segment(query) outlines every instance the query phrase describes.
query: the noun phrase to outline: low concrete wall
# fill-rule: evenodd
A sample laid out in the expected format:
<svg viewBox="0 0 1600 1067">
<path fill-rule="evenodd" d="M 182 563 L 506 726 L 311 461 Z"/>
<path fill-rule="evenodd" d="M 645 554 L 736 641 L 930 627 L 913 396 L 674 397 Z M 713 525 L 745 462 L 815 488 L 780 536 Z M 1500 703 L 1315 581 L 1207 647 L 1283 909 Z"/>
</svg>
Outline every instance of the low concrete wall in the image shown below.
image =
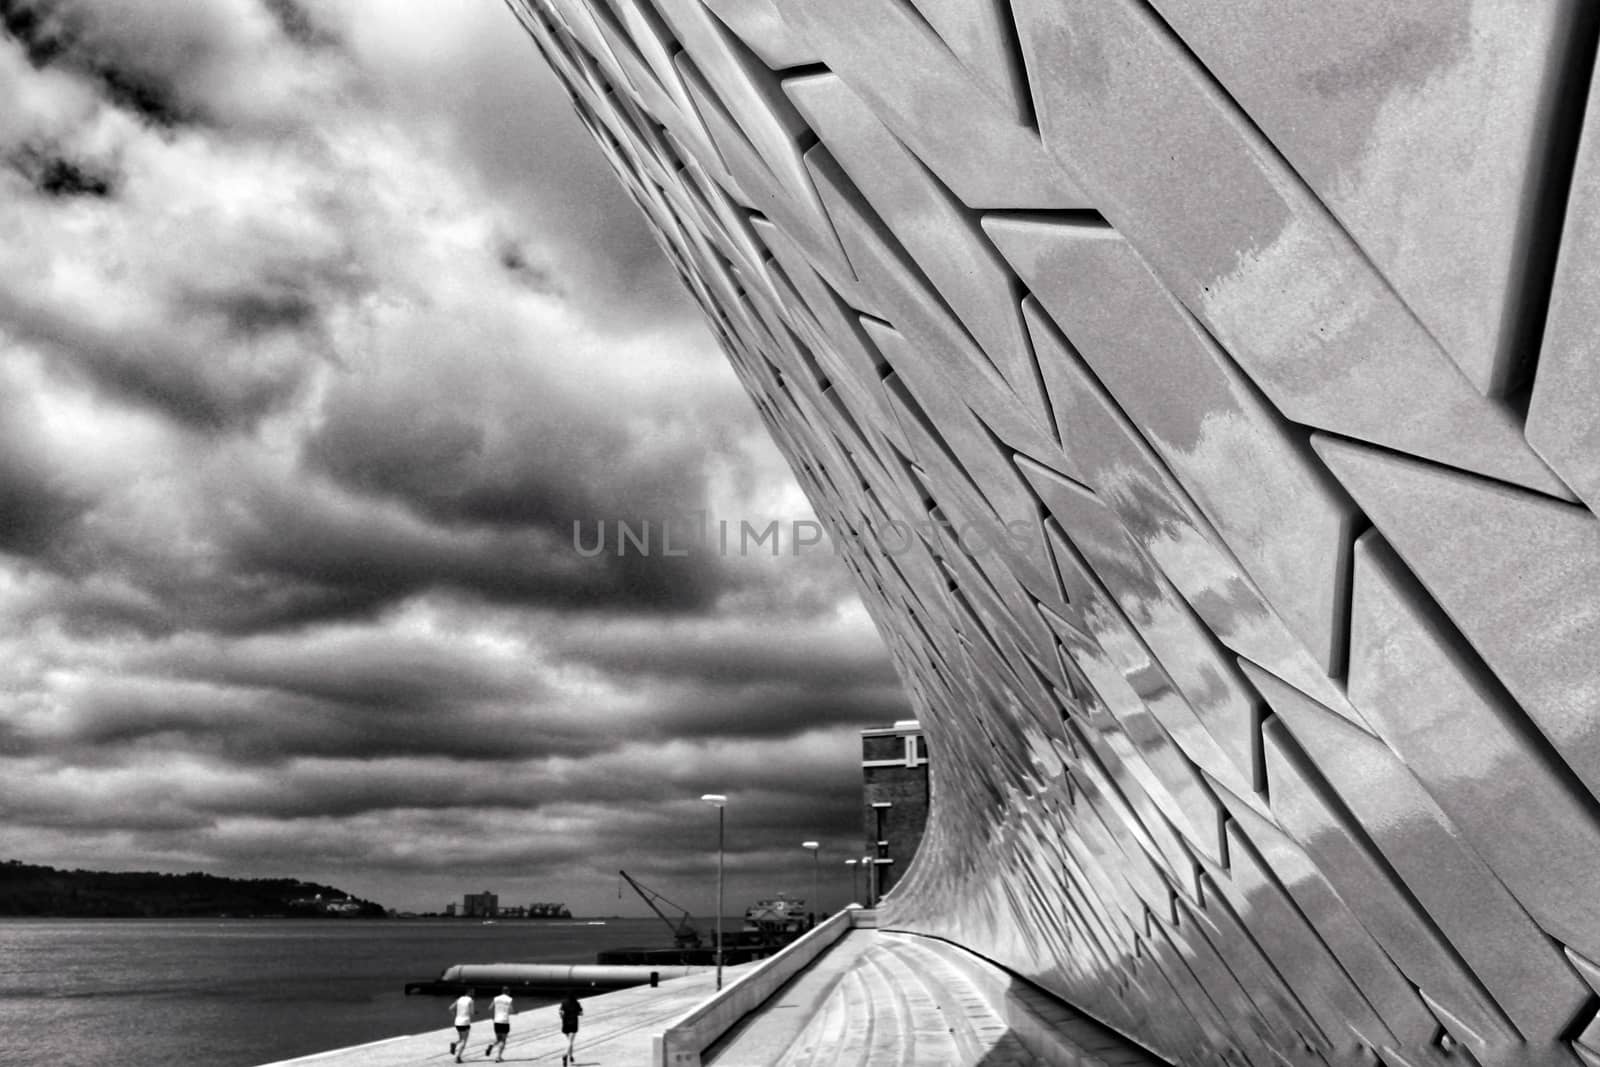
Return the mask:
<svg viewBox="0 0 1600 1067">
<path fill-rule="evenodd" d="M 756 1010 L 781 987 L 815 960 L 854 926 L 859 909 L 847 909 L 832 916 L 779 952 L 724 987 L 721 991 L 672 1022 L 665 1031 L 653 1037 L 652 1067 L 701 1067 L 701 1053 L 747 1015 Z"/>
</svg>

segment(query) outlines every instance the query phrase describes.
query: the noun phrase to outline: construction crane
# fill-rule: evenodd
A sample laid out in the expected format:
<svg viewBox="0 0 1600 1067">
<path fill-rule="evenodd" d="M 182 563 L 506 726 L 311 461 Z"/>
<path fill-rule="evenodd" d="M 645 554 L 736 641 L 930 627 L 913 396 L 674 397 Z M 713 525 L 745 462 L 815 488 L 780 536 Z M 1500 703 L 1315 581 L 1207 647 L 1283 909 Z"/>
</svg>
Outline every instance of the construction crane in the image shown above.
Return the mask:
<svg viewBox="0 0 1600 1067">
<path fill-rule="evenodd" d="M 620 875 L 658 916 L 672 929 L 675 947 L 682 948 L 698 948 L 701 944 L 701 935 L 692 923 L 688 910 L 668 900 L 659 894 L 643 886 L 625 872 L 619 870 Z M 681 919 L 675 924 L 656 902 L 658 901 L 683 914 Z"/>
</svg>

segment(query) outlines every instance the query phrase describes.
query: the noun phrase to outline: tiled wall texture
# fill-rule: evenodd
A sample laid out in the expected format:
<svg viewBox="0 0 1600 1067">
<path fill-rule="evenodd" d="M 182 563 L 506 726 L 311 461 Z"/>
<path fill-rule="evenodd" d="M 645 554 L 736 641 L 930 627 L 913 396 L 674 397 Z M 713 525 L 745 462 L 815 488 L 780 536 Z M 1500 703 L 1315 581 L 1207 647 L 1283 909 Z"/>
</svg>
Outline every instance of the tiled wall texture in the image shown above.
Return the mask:
<svg viewBox="0 0 1600 1067">
<path fill-rule="evenodd" d="M 1589 103 L 1597 9 L 1577 0 L 593 0 L 509 0 L 683 276 L 860 581 L 937 754 L 928 839 L 887 906 L 886 923 L 962 942 L 1182 1064 L 1600 1064 L 1600 179 L 1600 103 Z"/>
</svg>

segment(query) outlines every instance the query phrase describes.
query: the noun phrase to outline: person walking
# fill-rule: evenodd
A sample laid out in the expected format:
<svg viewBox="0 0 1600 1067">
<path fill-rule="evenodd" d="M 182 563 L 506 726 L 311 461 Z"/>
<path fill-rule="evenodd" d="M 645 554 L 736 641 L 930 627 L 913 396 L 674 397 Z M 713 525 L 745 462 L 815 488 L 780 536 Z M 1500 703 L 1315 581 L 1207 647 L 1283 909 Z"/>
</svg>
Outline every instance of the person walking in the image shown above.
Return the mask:
<svg viewBox="0 0 1600 1067">
<path fill-rule="evenodd" d="M 567 1037 L 567 1049 L 562 1058 L 563 1067 L 575 1062 L 574 1046 L 579 1027 L 579 1017 L 583 1012 L 582 1005 L 570 991 L 559 1007 L 563 1035 Z"/>
<path fill-rule="evenodd" d="M 453 1014 L 455 1027 L 457 1032 L 457 1040 L 450 1043 L 450 1052 L 455 1055 L 455 1062 L 460 1063 L 467 1049 L 469 1032 L 475 1011 L 475 989 L 469 989 L 452 1004 L 450 1009 Z"/>
<path fill-rule="evenodd" d="M 510 1028 L 510 1019 L 513 1007 L 513 999 L 510 994 L 509 987 L 503 987 L 500 993 L 492 1002 L 492 1019 L 494 1031 L 494 1039 L 485 1050 L 485 1056 L 492 1054 L 498 1045 L 499 1053 L 495 1062 L 502 1062 Z"/>
</svg>

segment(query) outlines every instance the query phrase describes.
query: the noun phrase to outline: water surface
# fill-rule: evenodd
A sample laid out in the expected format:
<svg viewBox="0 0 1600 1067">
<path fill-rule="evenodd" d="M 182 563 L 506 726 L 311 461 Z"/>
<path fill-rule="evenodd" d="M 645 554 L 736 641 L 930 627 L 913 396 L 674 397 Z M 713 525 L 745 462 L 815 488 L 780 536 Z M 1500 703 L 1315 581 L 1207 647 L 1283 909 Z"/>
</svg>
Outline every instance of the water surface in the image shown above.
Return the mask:
<svg viewBox="0 0 1600 1067">
<path fill-rule="evenodd" d="M 139 920 L 0 919 L 0 1064 L 51 1064 L 55 1067 L 103 1067 L 108 1064 L 169 1065 L 192 1061 L 215 1067 L 243 1067 L 364 1042 L 448 1027 L 446 998 L 404 996 L 405 981 L 436 977 L 449 964 L 499 962 L 592 963 L 598 949 L 671 942 L 658 919 L 610 919 L 604 927 L 566 921 L 503 921 L 489 926 L 468 920 Z M 553 1002 L 520 1000 L 519 1009 Z"/>
</svg>

